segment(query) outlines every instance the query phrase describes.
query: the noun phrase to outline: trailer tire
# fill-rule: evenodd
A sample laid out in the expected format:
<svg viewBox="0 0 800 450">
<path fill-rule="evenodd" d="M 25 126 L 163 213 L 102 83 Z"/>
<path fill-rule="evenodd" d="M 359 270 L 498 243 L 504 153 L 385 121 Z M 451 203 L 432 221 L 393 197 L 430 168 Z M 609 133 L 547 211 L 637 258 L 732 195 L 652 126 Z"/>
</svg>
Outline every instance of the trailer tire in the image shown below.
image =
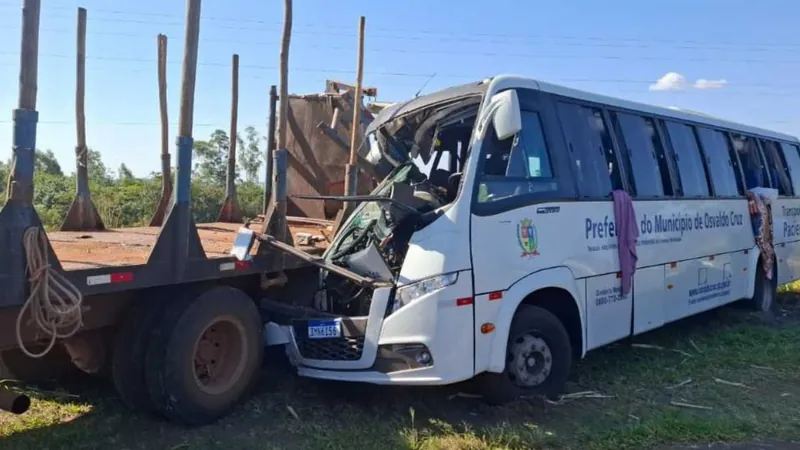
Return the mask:
<svg viewBox="0 0 800 450">
<path fill-rule="evenodd" d="M 145 377 L 145 359 L 152 328 L 157 323 L 159 315 L 163 309 L 164 297 L 146 297 L 136 299 L 126 312 L 123 320 L 114 338 L 114 344 L 111 359 L 111 376 L 115 387 L 123 402 L 134 411 L 150 413 L 156 412 L 154 406 L 150 399 Z"/>
<path fill-rule="evenodd" d="M 572 366 L 572 346 L 568 332 L 560 320 L 551 312 L 540 307 L 528 305 L 520 305 L 511 323 L 506 351 L 506 364 L 502 373 L 484 373 L 479 378 L 481 390 L 484 398 L 488 403 L 499 405 L 530 395 L 542 395 L 550 399 L 555 399 L 562 394 Z"/>
<path fill-rule="evenodd" d="M 150 397 L 159 412 L 170 420 L 190 425 L 203 425 L 214 421 L 233 409 L 253 385 L 260 368 L 263 350 L 261 317 L 252 299 L 240 290 L 228 287 L 216 287 L 193 298 L 179 300 L 167 306 L 160 322 L 153 331 L 146 357 L 146 378 Z"/>
</svg>

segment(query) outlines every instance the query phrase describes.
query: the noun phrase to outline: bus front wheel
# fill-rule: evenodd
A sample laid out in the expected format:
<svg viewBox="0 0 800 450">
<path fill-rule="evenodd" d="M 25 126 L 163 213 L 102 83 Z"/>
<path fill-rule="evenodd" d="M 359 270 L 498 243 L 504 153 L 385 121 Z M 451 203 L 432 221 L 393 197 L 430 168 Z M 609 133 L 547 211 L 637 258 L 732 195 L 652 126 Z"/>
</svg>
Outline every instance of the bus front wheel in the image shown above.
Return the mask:
<svg viewBox="0 0 800 450">
<path fill-rule="evenodd" d="M 551 399 L 558 398 L 563 392 L 572 364 L 572 348 L 568 332 L 560 320 L 551 312 L 537 306 L 521 305 L 512 320 L 506 352 L 506 363 L 503 372 L 482 374 L 481 385 L 484 398 L 489 402 L 495 404 L 505 403 L 523 397 L 534 395 L 542 395 Z"/>
</svg>

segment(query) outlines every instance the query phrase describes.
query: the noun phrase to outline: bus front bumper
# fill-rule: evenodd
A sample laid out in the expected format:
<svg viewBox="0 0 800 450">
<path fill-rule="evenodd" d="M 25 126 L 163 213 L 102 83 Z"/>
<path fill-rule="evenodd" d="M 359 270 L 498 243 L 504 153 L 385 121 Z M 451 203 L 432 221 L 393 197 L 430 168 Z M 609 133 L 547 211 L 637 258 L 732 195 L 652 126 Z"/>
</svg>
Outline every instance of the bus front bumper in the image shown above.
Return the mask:
<svg viewBox="0 0 800 450">
<path fill-rule="evenodd" d="M 320 379 L 390 385 L 441 385 L 462 381 L 473 376 L 472 353 L 472 308 L 456 308 L 452 290 L 445 289 L 402 308 L 387 317 L 386 313 L 391 297 L 391 288 L 379 288 L 374 291 L 369 316 L 331 319 L 297 319 L 290 325 L 266 324 L 266 345 L 283 344 L 288 357 L 300 376 Z M 457 322 L 447 321 L 454 327 L 442 326 L 438 319 L 443 315 Z M 458 289 L 471 289 L 471 280 L 464 276 L 463 286 Z M 457 342 L 462 342 L 470 347 L 461 349 Z M 327 327 L 323 332 L 317 331 L 320 327 Z M 448 369 L 444 374 L 442 368 Z"/>
</svg>

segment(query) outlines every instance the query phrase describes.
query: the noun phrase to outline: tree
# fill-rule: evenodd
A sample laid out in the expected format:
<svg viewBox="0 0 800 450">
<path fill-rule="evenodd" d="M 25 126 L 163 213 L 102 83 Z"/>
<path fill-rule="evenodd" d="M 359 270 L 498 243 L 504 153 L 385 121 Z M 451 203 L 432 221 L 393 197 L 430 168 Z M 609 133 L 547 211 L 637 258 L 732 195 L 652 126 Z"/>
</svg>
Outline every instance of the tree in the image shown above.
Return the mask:
<svg viewBox="0 0 800 450">
<path fill-rule="evenodd" d="M 38 149 L 35 152 L 35 159 L 34 168 L 36 173 L 46 173 L 46 174 L 62 176 L 63 172 L 52 150 L 48 149 L 43 151 Z"/>
<path fill-rule="evenodd" d="M 224 184 L 226 176 L 226 157 L 229 146 L 229 139 L 224 130 L 218 129 L 211 134 L 209 141 L 195 141 L 193 149 L 198 161 L 195 165 L 195 175 L 201 180 L 214 183 Z"/>
<path fill-rule="evenodd" d="M 4 200 L 5 192 L 9 174 L 10 170 L 9 164 L 0 161 L 0 205 Z"/>
<path fill-rule="evenodd" d="M 264 155 L 259 147 L 263 139 L 254 127 L 248 126 L 245 130 L 245 136 L 246 143 L 241 144 L 238 159 L 238 164 L 245 176 L 246 181 L 253 183 L 258 182 L 258 172 L 264 160 Z"/>
<path fill-rule="evenodd" d="M 113 178 L 112 173 L 102 161 L 102 154 L 98 151 L 91 149 L 87 149 L 88 153 L 88 173 L 90 182 L 95 184 L 106 185 L 112 184 Z"/>
<path fill-rule="evenodd" d="M 118 178 L 122 181 L 127 181 L 135 179 L 135 178 L 131 170 L 123 163 L 119 166 L 118 173 Z"/>
</svg>

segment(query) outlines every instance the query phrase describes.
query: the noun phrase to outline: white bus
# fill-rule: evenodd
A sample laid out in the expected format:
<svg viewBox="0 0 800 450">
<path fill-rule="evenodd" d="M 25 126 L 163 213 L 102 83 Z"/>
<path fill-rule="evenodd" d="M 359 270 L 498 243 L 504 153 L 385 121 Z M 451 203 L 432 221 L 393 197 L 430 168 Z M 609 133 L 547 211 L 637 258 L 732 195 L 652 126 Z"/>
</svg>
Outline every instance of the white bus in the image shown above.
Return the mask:
<svg viewBox="0 0 800 450">
<path fill-rule="evenodd" d="M 489 401 L 506 401 L 524 394 L 560 395 L 574 361 L 601 346 L 728 303 L 743 300 L 762 312 L 772 307 L 777 285 L 800 278 L 800 148 L 796 137 L 697 114 L 615 99 L 516 76 L 500 76 L 388 106 L 371 123 L 362 156 L 389 174 L 370 199 L 358 205 L 324 254 L 324 262 L 380 282 L 372 287 L 360 286 L 339 271 L 320 269 L 319 282 L 296 289 L 287 298 L 304 309 L 302 314 L 273 313 L 266 327 L 267 344 L 283 344 L 302 377 L 383 384 L 440 385 L 480 377 Z M 747 191 L 759 187 L 778 193 L 771 205 L 775 257 L 769 274 L 756 241 Z M 637 256 L 630 292 L 623 292 L 618 247 L 625 227 L 638 229 Z M 624 191 L 631 197 L 636 219 L 616 221 L 612 191 Z M 412 162 L 420 158 L 433 169 L 426 176 Z"/>
</svg>

